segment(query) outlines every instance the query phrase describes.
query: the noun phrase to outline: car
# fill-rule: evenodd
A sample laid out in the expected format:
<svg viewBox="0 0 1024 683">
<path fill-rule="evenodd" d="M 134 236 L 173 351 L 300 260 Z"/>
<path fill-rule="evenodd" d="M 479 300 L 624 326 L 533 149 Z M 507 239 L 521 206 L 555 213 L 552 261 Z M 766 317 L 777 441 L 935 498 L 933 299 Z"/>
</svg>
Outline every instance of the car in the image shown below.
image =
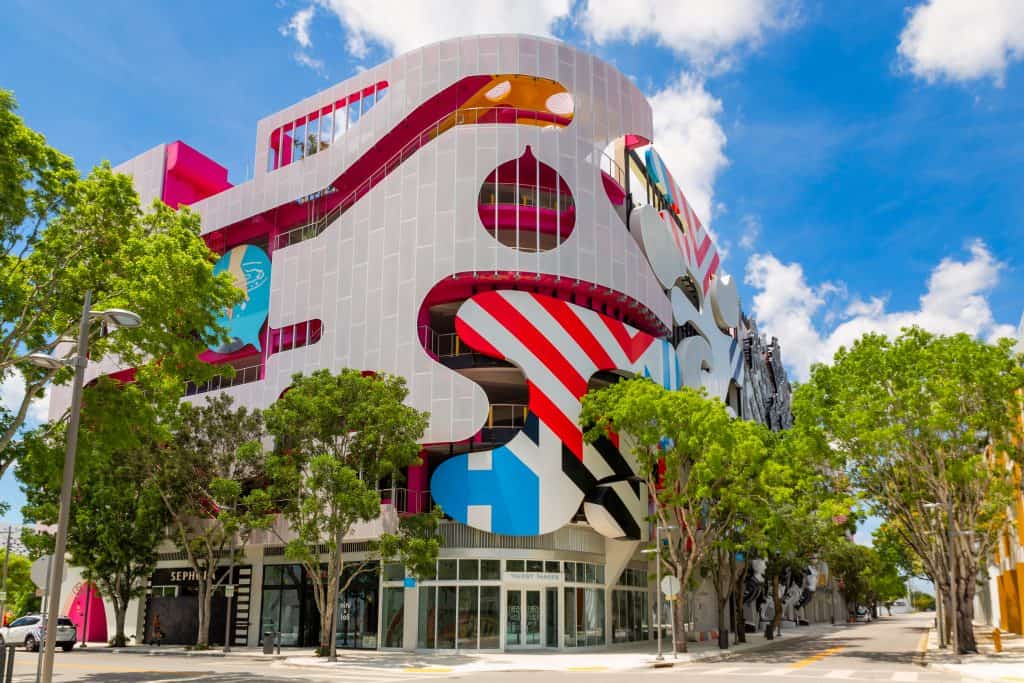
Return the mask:
<svg viewBox="0 0 1024 683">
<path fill-rule="evenodd" d="M 44 615 L 36 614 L 29 614 L 19 618 L 6 627 L 0 628 L 0 643 L 23 644 L 28 651 L 37 651 L 45 637 L 44 623 L 45 619 Z M 57 624 L 56 645 L 66 652 L 73 648 L 77 640 L 77 628 L 68 617 L 58 617 Z"/>
</svg>

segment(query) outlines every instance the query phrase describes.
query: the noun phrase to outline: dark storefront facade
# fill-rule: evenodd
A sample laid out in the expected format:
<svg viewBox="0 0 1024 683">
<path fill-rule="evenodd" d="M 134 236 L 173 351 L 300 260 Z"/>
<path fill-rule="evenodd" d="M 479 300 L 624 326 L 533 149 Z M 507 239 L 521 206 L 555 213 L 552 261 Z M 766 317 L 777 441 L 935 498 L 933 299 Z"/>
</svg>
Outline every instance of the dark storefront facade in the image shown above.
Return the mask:
<svg viewBox="0 0 1024 683">
<path fill-rule="evenodd" d="M 279 633 L 281 645 L 285 647 L 306 646 L 314 647 L 319 644 L 320 622 L 310 577 L 300 564 L 285 564 L 264 566 L 260 626 L 261 642 L 262 634 L 272 631 Z M 365 568 L 355 575 L 340 597 L 337 618 L 336 641 L 338 647 L 357 649 L 376 649 L 378 644 L 379 586 L 379 567 Z M 360 564 L 354 563 L 347 566 L 341 582 L 343 587 Z M 401 639 L 401 620 L 398 624 L 398 639 Z"/>
<path fill-rule="evenodd" d="M 146 599 L 144 618 L 144 643 L 154 643 L 158 641 L 162 644 L 195 645 L 198 628 L 198 582 L 194 570 L 187 568 L 155 569 L 150 581 L 150 589 Z M 251 571 L 251 567 L 241 566 L 235 568 L 232 583 L 235 587 L 230 613 L 232 623 L 230 636 L 233 645 L 245 645 L 247 636 L 246 629 L 249 617 L 248 611 Z M 211 600 L 209 639 L 210 645 L 224 645 L 225 628 L 228 617 L 228 602 L 224 586 L 220 586 L 215 592 Z M 163 638 L 158 639 L 154 633 L 157 623 Z M 229 570 L 225 567 L 219 570 L 218 580 Z"/>
</svg>

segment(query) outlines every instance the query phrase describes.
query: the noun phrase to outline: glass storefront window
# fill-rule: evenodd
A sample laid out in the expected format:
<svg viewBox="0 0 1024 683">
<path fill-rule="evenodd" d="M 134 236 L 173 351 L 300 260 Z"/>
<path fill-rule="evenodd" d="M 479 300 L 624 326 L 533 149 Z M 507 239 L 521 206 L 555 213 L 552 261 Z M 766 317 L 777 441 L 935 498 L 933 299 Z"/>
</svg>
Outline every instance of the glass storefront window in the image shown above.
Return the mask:
<svg viewBox="0 0 1024 683">
<path fill-rule="evenodd" d="M 478 649 L 478 638 L 479 624 L 478 620 L 479 594 L 477 586 L 459 586 L 458 591 L 458 648 L 463 649 Z"/>
<path fill-rule="evenodd" d="M 479 577 L 479 562 L 476 560 L 459 560 L 459 580 L 477 580 Z"/>
<path fill-rule="evenodd" d="M 604 609 L 605 597 L 603 588 L 564 588 L 564 638 L 566 647 L 577 647 L 603 645 L 605 641 L 605 620 Z"/>
<path fill-rule="evenodd" d="M 451 559 L 443 559 L 438 561 L 438 569 L 437 580 L 455 580 L 457 577 L 457 560 Z"/>
<path fill-rule="evenodd" d="M 480 578 L 483 580 L 500 580 L 500 560 L 481 560 L 481 574 Z"/>
<path fill-rule="evenodd" d="M 404 611 L 404 588 L 390 587 L 385 587 L 383 591 L 382 614 L 382 646 L 389 648 L 399 648 L 403 646 Z"/>
<path fill-rule="evenodd" d="M 575 564 L 574 562 L 564 562 L 564 576 L 566 582 L 576 582 Z"/>
<path fill-rule="evenodd" d="M 480 632 L 479 645 L 480 649 L 500 649 L 500 588 L 496 586 L 483 586 L 480 590 Z"/>
<path fill-rule="evenodd" d="M 419 595 L 418 645 L 419 649 L 434 649 L 436 644 L 435 637 L 436 615 L 436 589 L 431 586 L 421 588 Z"/>
<path fill-rule="evenodd" d="M 453 586 L 441 586 L 436 589 L 438 593 L 437 604 L 437 649 L 454 649 L 456 642 L 457 596 L 457 589 Z"/>
<path fill-rule="evenodd" d="M 544 562 L 537 560 L 526 560 L 526 572 L 544 572 Z"/>
<path fill-rule="evenodd" d="M 559 563 L 556 561 L 546 561 L 544 564 L 544 571 L 547 573 L 559 573 Z"/>
<path fill-rule="evenodd" d="M 402 581 L 405 576 L 404 566 L 399 563 L 389 563 L 384 565 L 383 572 L 383 577 L 385 581 Z"/>
<path fill-rule="evenodd" d="M 510 646 L 521 645 L 521 614 L 522 606 L 521 604 L 522 592 L 514 590 L 506 592 L 506 644 Z"/>
<path fill-rule="evenodd" d="M 522 560 L 506 560 L 506 570 L 510 572 L 521 572 L 525 571 L 525 562 Z"/>
</svg>

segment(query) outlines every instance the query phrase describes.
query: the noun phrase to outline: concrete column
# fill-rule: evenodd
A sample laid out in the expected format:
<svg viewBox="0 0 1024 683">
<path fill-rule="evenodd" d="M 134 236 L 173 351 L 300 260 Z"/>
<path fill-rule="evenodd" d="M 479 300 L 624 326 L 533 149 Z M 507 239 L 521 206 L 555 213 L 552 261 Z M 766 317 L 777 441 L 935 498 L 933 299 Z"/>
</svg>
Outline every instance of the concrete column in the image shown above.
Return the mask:
<svg viewBox="0 0 1024 683">
<path fill-rule="evenodd" d="M 403 649 L 408 650 L 416 650 L 418 641 L 419 586 L 417 582 L 417 586 L 411 588 L 406 587 L 404 591 L 404 609 L 403 632 Z"/>
</svg>

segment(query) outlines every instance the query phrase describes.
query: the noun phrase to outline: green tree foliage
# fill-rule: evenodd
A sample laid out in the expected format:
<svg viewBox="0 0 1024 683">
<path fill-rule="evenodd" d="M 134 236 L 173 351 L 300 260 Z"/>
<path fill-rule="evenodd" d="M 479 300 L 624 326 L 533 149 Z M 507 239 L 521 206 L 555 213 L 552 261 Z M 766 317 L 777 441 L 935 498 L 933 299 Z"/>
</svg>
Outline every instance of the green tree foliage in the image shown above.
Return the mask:
<svg viewBox="0 0 1024 683">
<path fill-rule="evenodd" d="M 750 536 L 761 544 L 757 554 L 767 561 L 766 576 L 773 604 L 773 619 L 766 631 L 768 638 L 780 630 L 782 617 L 781 580 L 787 573 L 800 575 L 806 567 L 826 555 L 835 544 L 843 542 L 846 533 L 853 530 L 856 520 L 852 513 L 853 499 L 847 479 L 835 470 L 830 451 L 819 430 L 797 423 L 790 431 L 769 434 L 768 445 L 770 456 L 759 473 L 754 492 L 765 497 L 762 512 L 751 524 L 758 529 Z"/>
<path fill-rule="evenodd" d="M 71 562 L 82 568 L 84 578 L 93 581 L 115 609 L 115 630 L 112 642 L 120 647 L 126 643 L 125 617 L 129 601 L 142 595 L 157 560 L 157 549 L 169 518 L 140 453 L 153 451 L 167 439 L 167 426 L 162 423 L 157 405 L 175 404 L 181 387 L 174 378 L 167 378 L 157 367 L 140 369 L 138 382 L 123 386 L 105 377 L 89 388 L 84 405 L 77 454 L 75 483 L 67 544 Z M 65 431 L 62 427 L 49 432 L 32 434 L 26 440 L 27 452 L 17 466 L 17 474 L 28 500 L 22 511 L 27 520 L 52 525 L 57 521 L 64 455 Z M 48 535 L 36 541 L 52 546 L 52 538 Z"/>
<path fill-rule="evenodd" d="M 621 450 L 636 459 L 638 470 L 653 493 L 655 523 L 671 530 L 667 553 L 662 553 L 662 561 L 683 587 L 689 585 L 695 569 L 722 538 L 733 529 L 751 502 L 749 483 L 765 465 L 767 430 L 754 423 L 731 419 L 720 401 L 707 398 L 704 392 L 687 388 L 677 391 L 668 391 L 648 379 L 636 378 L 622 381 L 588 393 L 583 399 L 580 423 L 586 429 L 585 437 L 590 443 L 612 431 L 619 432 Z M 680 648 L 686 652 L 685 615 L 685 593 L 674 602 L 677 639 Z"/>
<path fill-rule="evenodd" d="M 130 178 L 103 164 L 81 177 L 70 159 L 54 149 L 14 113 L 15 103 L 12 94 L 0 89 L 0 382 L 18 374 L 27 387 L 21 404 L 0 417 L 0 475 L 18 454 L 10 445 L 25 422 L 31 400 L 38 396 L 48 383 L 70 381 L 71 369 L 45 370 L 25 363 L 25 356 L 35 351 L 70 356 L 75 350 L 60 339 L 76 335 L 86 290 L 92 290 L 94 308 L 125 307 L 143 316 L 144 326 L 96 338 L 90 347 L 92 361 L 116 353 L 127 366 L 142 364 L 147 359 L 161 359 L 169 370 L 201 379 L 217 370 L 197 360 L 197 352 L 222 341 L 224 331 L 216 322 L 221 312 L 242 299 L 229 274 L 213 275 L 214 258 L 199 234 L 199 217 L 187 210 L 175 211 L 158 202 L 144 214 Z"/>
<path fill-rule="evenodd" d="M 1020 447 L 1011 440 L 1016 404 L 1014 393 L 1024 385 L 1024 373 L 1008 339 L 990 345 L 965 335 L 937 336 L 912 327 L 893 340 L 877 334 L 866 334 L 849 349 L 839 349 L 832 366 L 816 365 L 809 382 L 796 390 L 794 406 L 798 421 L 819 426 L 844 461 L 855 486 L 865 493 L 878 514 L 893 523 L 905 542 L 921 560 L 925 570 L 947 597 L 951 588 L 945 507 L 952 505 L 953 549 L 958 570 L 955 585 L 960 610 L 954 619 L 963 651 L 976 651 L 972 622 L 974 591 L 981 558 L 989 556 L 1004 525 L 1013 487 L 1007 463 L 1023 459 Z"/>
<path fill-rule="evenodd" d="M 906 595 L 906 577 L 900 573 L 899 567 L 884 554 L 873 547 L 861 545 L 845 539 L 831 548 L 828 559 L 830 568 L 842 584 L 842 591 L 848 606 L 861 606 L 871 609 L 877 616 L 877 609 L 880 604 L 890 608 L 892 603 Z"/>
<path fill-rule="evenodd" d="M 40 604 L 40 599 L 36 594 L 37 587 L 30 578 L 31 559 L 12 552 L 9 559 L 7 579 L 7 599 L 4 612 L 15 618 L 34 611 L 38 611 Z M 0 566 L 2 566 L 6 552 L 5 548 L 0 548 Z"/>
<path fill-rule="evenodd" d="M 313 580 L 314 597 L 320 616 L 320 653 L 334 660 L 337 598 L 360 572 L 370 569 L 370 560 L 346 572 L 343 542 L 357 524 L 377 519 L 381 514 L 379 484 L 385 477 L 398 477 L 401 469 L 419 463 L 419 440 L 427 426 L 428 415 L 404 404 L 408 392 L 403 378 L 383 374 L 368 376 L 349 368 L 335 375 L 324 369 L 307 376 L 296 375 L 288 392 L 265 411 L 267 429 L 274 438 L 274 450 L 267 460 L 270 489 L 253 495 L 263 495 L 266 512 L 279 511 L 288 523 L 285 556 L 303 565 Z M 432 566 L 439 548 L 436 515 L 409 521 L 383 535 L 375 551 L 378 557 L 400 556 L 414 574 Z M 326 548 L 326 566 L 322 568 L 319 548 Z"/>
<path fill-rule="evenodd" d="M 198 625 L 196 648 L 208 647 L 211 603 L 214 592 L 231 578 L 222 565 L 221 557 L 240 558 L 252 529 L 264 525 L 263 511 L 254 512 L 249 502 L 250 493 L 263 483 L 265 474 L 259 441 L 264 434 L 262 414 L 242 407 L 235 408 L 229 394 L 212 396 L 204 405 L 180 404 L 165 422 L 173 425 L 168 441 L 147 453 L 147 466 L 170 520 L 170 539 L 185 553 L 198 581 Z"/>
<path fill-rule="evenodd" d="M 935 611 L 936 603 L 935 597 L 929 594 L 917 591 L 913 591 L 912 594 L 911 603 L 913 608 L 918 611 Z"/>
</svg>

